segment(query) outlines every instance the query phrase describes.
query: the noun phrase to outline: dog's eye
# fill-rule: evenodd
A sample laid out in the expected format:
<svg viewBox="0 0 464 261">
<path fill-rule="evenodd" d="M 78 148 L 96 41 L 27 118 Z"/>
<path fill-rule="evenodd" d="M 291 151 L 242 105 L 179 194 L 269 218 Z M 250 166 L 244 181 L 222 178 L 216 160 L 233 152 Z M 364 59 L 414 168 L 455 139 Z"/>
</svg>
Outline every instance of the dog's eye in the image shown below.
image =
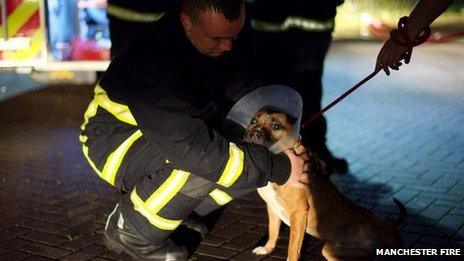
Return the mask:
<svg viewBox="0 0 464 261">
<path fill-rule="evenodd" d="M 277 130 L 282 130 L 283 129 L 282 125 L 278 124 L 274 124 L 272 128 L 274 129 L 272 130 L 279 131 Z"/>
<path fill-rule="evenodd" d="M 255 117 L 253 117 L 250 122 L 250 124 L 254 125 L 255 123 L 256 125 L 257 121 Z"/>
</svg>

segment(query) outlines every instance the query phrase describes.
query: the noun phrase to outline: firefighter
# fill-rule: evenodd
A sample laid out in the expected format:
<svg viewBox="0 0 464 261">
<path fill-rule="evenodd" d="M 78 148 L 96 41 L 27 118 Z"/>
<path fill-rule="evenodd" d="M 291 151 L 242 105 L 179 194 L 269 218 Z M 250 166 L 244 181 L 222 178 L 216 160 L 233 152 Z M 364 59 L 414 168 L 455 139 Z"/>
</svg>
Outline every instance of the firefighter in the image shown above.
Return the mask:
<svg viewBox="0 0 464 261">
<path fill-rule="evenodd" d="M 290 86 L 298 90 L 303 98 L 304 103 L 303 112 L 303 119 L 320 111 L 322 94 L 322 77 L 324 60 L 330 44 L 334 27 L 334 20 L 336 13 L 336 7 L 341 4 L 343 0 L 315 0 L 311 1 L 301 0 L 290 1 L 274 0 L 255 0 L 252 5 L 251 26 L 254 31 L 256 61 L 256 67 L 267 84 L 279 83 Z M 328 172 L 347 172 L 348 166 L 346 159 L 334 157 L 327 147 L 326 142 L 327 123 L 325 117 L 321 117 L 320 120 L 315 121 L 301 133 L 303 142 L 325 162 Z"/>
<path fill-rule="evenodd" d="M 240 50 L 231 49 L 233 42 L 243 26 L 245 12 L 242 0 L 183 0 L 180 9 L 166 12 L 163 17 L 141 36 L 133 41 L 121 52 L 115 56 L 106 72 L 95 88 L 95 94 L 85 113 L 80 137 L 85 157 L 96 173 L 120 192 L 119 202 L 109 216 L 104 230 L 104 243 L 111 249 L 124 252 L 138 260 L 186 260 L 187 251 L 168 240 L 168 236 L 197 208 L 204 208 L 204 202 L 213 200 L 219 205 L 224 205 L 235 196 L 266 185 L 268 181 L 284 184 L 307 183 L 308 157 L 303 146 L 277 154 L 272 154 L 264 147 L 247 143 L 224 136 L 221 128 L 225 112 L 241 95 L 249 84 L 240 65 Z"/>
<path fill-rule="evenodd" d="M 150 28 L 151 24 L 159 20 L 167 10 L 174 9 L 179 0 L 140 0 L 136 1 L 114 0 L 107 0 L 107 16 L 109 20 L 109 28 L 112 45 L 111 46 L 111 55 L 112 57 L 125 47 L 134 37 Z M 251 58 L 249 47 L 249 45 L 251 30 L 249 27 L 250 23 L 247 21 L 244 26 L 239 41 L 243 52 L 248 51 L 244 56 L 246 58 Z M 245 2 L 247 12 L 252 0 L 246 0 Z"/>
</svg>

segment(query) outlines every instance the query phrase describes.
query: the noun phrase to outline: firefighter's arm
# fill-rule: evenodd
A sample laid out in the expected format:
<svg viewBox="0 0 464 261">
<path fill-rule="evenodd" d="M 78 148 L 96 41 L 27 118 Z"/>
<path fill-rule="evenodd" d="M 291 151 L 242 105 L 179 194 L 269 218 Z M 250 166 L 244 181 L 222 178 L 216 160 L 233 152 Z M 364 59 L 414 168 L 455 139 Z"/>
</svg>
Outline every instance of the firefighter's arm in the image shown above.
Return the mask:
<svg viewBox="0 0 464 261">
<path fill-rule="evenodd" d="M 113 86 L 113 94 L 127 104 L 146 140 L 154 144 L 159 150 L 174 167 L 194 174 L 227 187 L 233 186 L 240 187 L 253 185 L 257 187 L 265 186 L 269 180 L 281 184 L 287 182 L 290 172 L 290 160 L 285 154 L 275 155 L 271 154 L 266 147 L 246 143 L 232 142 L 226 139 L 214 130 L 207 127 L 202 117 L 202 113 L 193 105 L 184 91 L 191 82 L 185 82 L 185 70 L 171 59 L 167 60 L 154 59 L 139 56 L 133 58 L 134 54 L 130 53 L 129 57 L 122 56 L 114 61 L 101 81 L 102 86 L 106 85 Z M 150 62 L 143 62 L 148 58 Z"/>
<path fill-rule="evenodd" d="M 146 139 L 160 149 L 172 165 L 177 169 L 190 172 L 226 187 L 234 186 L 239 187 L 253 185 L 257 187 L 264 186 L 270 181 L 282 184 L 287 181 L 291 170 L 288 156 L 283 154 L 273 155 L 265 147 L 252 144 L 233 142 L 227 140 L 214 130 L 207 127 L 197 110 L 187 101 L 177 96 L 161 85 L 154 88 L 156 95 L 148 95 L 132 98 L 135 102 L 129 105 L 130 109 L 136 120 L 138 125 Z M 156 98 L 147 99 L 151 96 Z"/>
</svg>

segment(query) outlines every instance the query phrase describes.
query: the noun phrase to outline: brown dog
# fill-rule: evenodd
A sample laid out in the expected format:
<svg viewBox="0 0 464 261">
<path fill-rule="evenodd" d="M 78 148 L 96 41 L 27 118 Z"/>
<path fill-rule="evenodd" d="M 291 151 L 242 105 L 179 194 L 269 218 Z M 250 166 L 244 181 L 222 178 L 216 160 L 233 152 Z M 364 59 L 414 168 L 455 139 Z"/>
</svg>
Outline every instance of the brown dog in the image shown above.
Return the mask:
<svg viewBox="0 0 464 261">
<path fill-rule="evenodd" d="M 366 209 L 357 206 L 339 192 L 335 186 L 326 175 L 316 172 L 317 166 L 322 171 L 314 155 L 310 155 L 312 160 L 309 186 L 303 185 L 296 187 L 291 187 L 287 185 L 280 186 L 276 184 L 270 183 L 266 187 L 258 189 L 260 196 L 266 201 L 269 220 L 269 237 L 266 245 L 255 248 L 252 252 L 258 255 L 263 255 L 271 253 L 276 245 L 280 228 L 281 220 L 290 226 L 290 236 L 288 250 L 288 260 L 298 260 L 305 232 L 315 237 L 326 240 L 321 254 L 328 260 L 340 260 L 365 259 L 374 255 L 376 248 L 401 248 L 404 244 L 393 222 L 376 217 Z M 291 130 L 295 120 L 289 117 L 284 113 L 266 110 L 260 110 L 253 117 L 246 129 L 244 140 L 269 147 L 283 137 Z M 404 208 L 399 201 L 395 200 L 400 209 L 400 219 L 404 219 Z"/>
</svg>

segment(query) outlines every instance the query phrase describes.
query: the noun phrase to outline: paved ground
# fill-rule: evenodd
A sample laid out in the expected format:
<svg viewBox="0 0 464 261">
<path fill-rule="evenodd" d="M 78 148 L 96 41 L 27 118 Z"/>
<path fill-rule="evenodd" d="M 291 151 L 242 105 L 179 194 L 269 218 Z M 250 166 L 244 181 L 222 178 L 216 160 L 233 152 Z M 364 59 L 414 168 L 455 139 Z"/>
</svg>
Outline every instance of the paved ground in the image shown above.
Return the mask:
<svg viewBox="0 0 464 261">
<path fill-rule="evenodd" d="M 336 153 L 349 159 L 351 172 L 348 176 L 333 176 L 334 183 L 350 198 L 381 216 L 397 216 L 397 211 L 391 199 L 396 196 L 407 206 L 408 217 L 400 230 L 409 248 L 461 248 L 464 236 L 464 115 L 464 63 L 463 42 L 419 47 L 413 55 L 413 64 L 389 77 L 379 76 L 328 113 L 329 125 L 329 143 Z M 32 84 L 32 92 L 4 100 L 0 106 L 0 260 L 47 260 L 52 259 L 75 260 L 128 260 L 127 256 L 120 256 L 107 250 L 100 240 L 107 214 L 115 204 L 115 194 L 96 178 L 82 157 L 77 137 L 83 111 L 91 93 L 91 86 L 52 86 L 39 90 Z M 266 231 L 266 218 L 264 206 L 257 194 L 232 202 L 211 233 L 196 249 L 193 259 L 202 260 L 230 259 L 237 260 L 255 260 L 250 251 L 263 237 Z M 379 45 L 372 43 L 344 42 L 334 44 L 327 62 L 325 81 L 326 87 L 325 104 L 371 71 Z M 308 237 L 305 244 L 304 260 L 321 260 L 320 251 L 322 242 Z M 276 252 L 262 260 L 285 260 L 288 231 L 285 230 Z M 9 76 L 7 88 L 14 88 L 15 81 Z M 195 236 L 188 240 L 193 244 Z"/>
</svg>

